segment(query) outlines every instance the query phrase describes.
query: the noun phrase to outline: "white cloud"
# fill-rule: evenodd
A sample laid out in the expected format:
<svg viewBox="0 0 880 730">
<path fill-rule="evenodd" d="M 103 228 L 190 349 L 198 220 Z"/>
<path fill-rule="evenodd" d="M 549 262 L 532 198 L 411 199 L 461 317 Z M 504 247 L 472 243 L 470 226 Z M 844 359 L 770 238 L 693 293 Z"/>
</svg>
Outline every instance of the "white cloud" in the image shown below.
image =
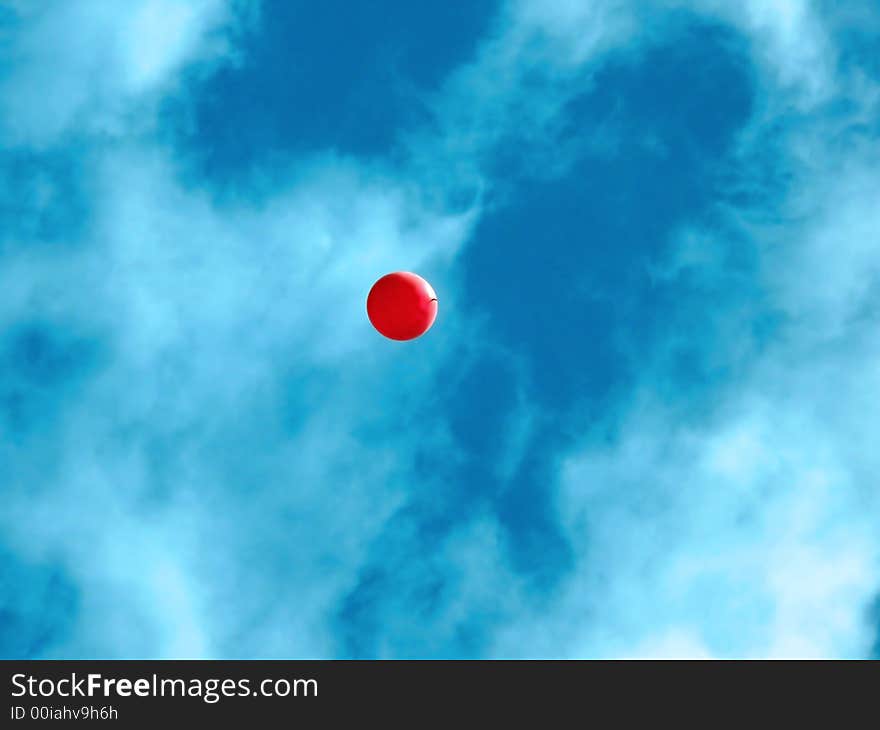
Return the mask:
<svg viewBox="0 0 880 730">
<path fill-rule="evenodd" d="M 366 447 L 359 434 L 391 420 L 424 395 L 447 339 L 427 338 L 410 358 L 373 352 L 363 314 L 363 283 L 393 268 L 429 268 L 440 289 L 480 210 L 454 215 L 427 207 L 408 179 L 393 179 L 331 157 L 291 173 L 289 185 L 258 205 L 246 200 L 218 202 L 178 181 L 169 153 L 148 136 L 152 106 L 192 60 L 229 58 L 223 31 L 236 19 L 227 3 L 139 0 L 136 6 L 77 0 L 52 13 L 19 2 L 17 12 L 32 22 L 6 54 L 17 66 L 0 81 L 5 136 L 16 145 L 50 145 L 69 133 L 85 136 L 93 209 L 87 246 L 12 250 L 0 270 L 0 325 L 26 318 L 69 325 L 104 340 L 111 355 L 53 427 L 53 457 L 36 492 L 13 471 L 4 517 L 6 537 L 26 555 L 60 558 L 79 584 L 83 618 L 66 644 L 48 650 L 69 655 L 331 655 L 335 647 L 326 616 L 355 581 L 364 553 L 408 488 L 411 435 Z M 503 656 L 863 655 L 873 638 L 864 613 L 878 586 L 876 413 L 880 412 L 880 339 L 876 334 L 877 145 L 861 134 L 835 145 L 842 127 L 822 122 L 785 137 L 797 194 L 757 210 L 729 210 L 760 256 L 761 289 L 792 319 L 783 339 L 758 357 L 740 382 L 694 424 L 651 396 L 651 363 L 611 445 L 585 441 L 566 461 L 558 507 L 579 564 L 554 606 L 535 609 L 505 567 L 493 525 L 479 522 L 444 546 L 463 591 L 437 624 L 448 631 L 474 606 L 510 617 L 493 650 Z M 589 71 L 610 49 L 637 48 L 660 4 L 513 2 L 472 63 L 453 75 L 437 101 L 444 141 L 414 139 L 421 184 L 447 190 L 460 178 L 486 185 L 482 156 L 511 133 L 534 144 L 545 175 L 565 168 L 566 151 L 547 148 L 565 102 L 589 84 Z M 696 8 L 748 32 L 768 97 L 743 142 L 743 161 L 789 103 L 803 110 L 844 94 L 857 104 L 848 121 L 873 114 L 877 88 L 861 75 L 841 75 L 829 27 L 810 4 L 790 0 L 771 13 L 766 3 L 729 4 L 705 1 Z M 722 240 L 694 225 L 660 275 L 695 273 L 716 285 L 724 282 Z M 317 374 L 297 385 L 297 416 L 285 412 L 289 377 Z M 413 436 L 421 443 L 447 443 L 440 423 Z M 239 475 L 255 489 L 244 496 L 216 487 Z M 528 442 L 531 425 L 526 405 L 510 439 Z M 798 221 L 788 230 L 763 224 L 785 212 Z M 175 477 L 174 490 L 159 496 L 166 465 Z M 500 469 L 516 470 L 516 448 L 510 448 Z"/>
<path fill-rule="evenodd" d="M 62 3 L 42 2 L 17 2 L 12 6 L 14 30 L 0 56 L 7 70 L 0 78 L 0 129 L 9 143 L 47 146 L 69 130 L 116 133 L 139 126 L 149 128 L 155 96 L 186 62 L 223 57 L 231 50 L 223 35 L 238 19 L 230 0 L 137 0 L 120 4 L 110 0 L 72 0 Z"/>
<path fill-rule="evenodd" d="M 57 8 L 17 6 L 24 25 L 10 54 L 17 64 L 0 85 L 8 139 L 13 146 L 48 146 L 74 136 L 80 145 L 80 178 L 89 218 L 57 247 L 19 237 L 5 250 L 0 279 L 0 321 L 5 329 L 23 321 L 58 327 L 99 343 L 100 361 L 34 440 L 3 444 L 3 458 L 11 454 L 2 524 L 5 543 L 27 559 L 57 561 L 75 582 L 79 619 L 67 638 L 42 650 L 56 656 L 330 656 L 337 650 L 328 621 L 340 596 L 353 585 L 371 540 L 400 502 L 410 480 L 413 446 L 444 436 L 429 425 L 380 444 L 364 441 L 361 431 L 385 428 L 427 388 L 439 363 L 443 337 L 429 338 L 404 352 L 373 347 L 377 336 L 364 317 L 365 287 L 381 274 L 403 267 L 426 271 L 443 296 L 450 262 L 470 232 L 476 210 L 450 214 L 427 207 L 411 179 L 390 176 L 332 156 L 299 163 L 270 195 L 215 201 L 208 192 L 182 183 L 172 153 L 150 134 L 152 107 L 174 88 L 185 63 L 231 58 L 223 33 L 235 19 L 229 3 L 141 0 L 137 5 L 81 0 Z M 35 486 L 31 462 L 50 453 L 53 461 Z M 41 209 L 58 201 L 33 201 Z"/>
<path fill-rule="evenodd" d="M 866 615 L 880 580 L 880 548 L 876 536 L 878 501 L 849 460 L 847 424 L 828 418 L 813 396 L 822 379 L 788 384 L 782 371 L 774 376 L 761 373 L 735 392 L 708 424 L 677 425 L 681 418 L 654 401 L 641 404 L 622 425 L 620 441 L 608 450 L 593 446 L 572 459 L 566 466 L 560 510 L 582 563 L 562 610 L 581 613 L 585 618 L 572 654 L 637 654 L 657 636 L 686 625 L 692 637 L 716 656 L 865 656 L 874 637 Z M 863 455 L 857 467 L 869 474 L 880 465 L 876 457 Z M 872 406 L 880 390 L 877 379 L 869 384 Z"/>
<path fill-rule="evenodd" d="M 540 653 L 579 656 L 628 656 L 663 655 L 865 657 L 877 635 L 869 614 L 880 584 L 880 500 L 877 495 L 880 388 L 880 248 L 878 142 L 866 120 L 876 120 L 878 86 L 859 66 L 842 67 L 830 30 L 839 32 L 841 19 L 803 2 L 699 5 L 744 30 L 751 38 L 756 67 L 763 70 L 759 111 L 742 137 L 739 162 L 747 172 L 773 141 L 786 184 L 773 189 L 754 179 L 757 204 L 719 204 L 717 211 L 738 235 L 735 241 L 717 229 L 684 230 L 661 277 L 689 276 L 711 289 L 737 285 L 737 272 L 727 272 L 725 250 L 747 246 L 757 261 L 757 308 L 784 317 L 772 343 L 733 341 L 725 345 L 745 370 L 691 416 L 660 400 L 653 390 L 664 355 L 643 363 L 638 392 L 571 455 L 562 474 L 559 513 L 580 563 L 551 613 L 515 622 L 499 636 L 497 651 L 508 654 L 534 636 Z M 735 334 L 741 331 L 734 323 L 749 313 L 724 309 L 720 302 L 714 320 Z"/>
<path fill-rule="evenodd" d="M 353 581 L 369 540 L 399 503 L 411 453 L 407 433 L 380 446 L 363 444 L 353 433 L 405 406 L 387 376 L 402 367 L 409 399 L 426 387 L 439 360 L 371 348 L 376 336 L 364 318 L 365 285 L 401 265 L 434 272 L 439 287 L 449 260 L 467 235 L 474 214 L 443 215 L 422 208 L 406 183 L 376 176 L 331 157 L 299 172 L 295 183 L 258 205 L 243 200 L 216 207 L 207 194 L 180 186 L 171 165 L 156 148 L 115 146 L 96 156 L 92 172 L 96 199 L 88 246 L 44 250 L 39 257 L 29 252 L 3 269 L 1 321 L 53 321 L 100 335 L 111 357 L 58 426 L 57 472 L 35 497 L 23 482 L 7 497 L 6 531 L 23 553 L 64 554 L 91 614 L 64 652 L 123 655 L 153 652 L 166 656 L 198 656 L 226 651 L 326 656 L 334 650 L 324 622 L 342 590 Z M 263 569 L 246 578 L 247 560 L 222 549 L 247 551 L 255 533 L 271 547 L 271 561 L 288 559 L 285 589 L 264 585 L 253 599 L 235 594 L 242 583 L 278 580 L 276 569 Z M 274 641 L 260 630 L 233 641 L 231 622 L 266 610 L 264 596 L 296 589 L 296 617 L 285 609 L 264 630 L 286 633 L 286 641 Z M 95 633 L 99 617 L 113 608 L 99 597 L 110 585 L 125 592 L 135 614 L 156 634 L 150 642 L 126 626 L 102 636 Z M 293 372 L 319 376 L 314 397 L 302 382 L 302 428 L 290 432 L 283 422 L 287 380 Z M 269 478 L 257 494 L 247 494 L 210 459 L 214 448 L 228 441 L 229 456 L 251 462 L 241 486 Z M 153 508 L 151 494 L 159 477 L 151 452 L 166 439 L 172 438 L 173 490 Z M 24 514 L 42 515 L 41 529 L 20 520 Z M 208 607 L 217 599 L 228 607 L 215 618 Z M 76 517 L 82 499 L 92 505 L 88 517 Z M 428 426 L 416 435 L 421 444 L 435 437 Z M 319 566 L 334 563 L 332 577 Z M 214 557 L 200 555 L 211 544 Z"/>
<path fill-rule="evenodd" d="M 732 3 L 721 0 L 704 0 L 700 5 L 704 9 L 739 27 L 752 41 L 755 60 L 772 74 L 775 93 L 793 91 L 800 104 L 809 105 L 824 101 L 833 93 L 836 48 L 829 39 L 827 29 L 812 0 L 748 0 L 742 3 Z"/>
</svg>

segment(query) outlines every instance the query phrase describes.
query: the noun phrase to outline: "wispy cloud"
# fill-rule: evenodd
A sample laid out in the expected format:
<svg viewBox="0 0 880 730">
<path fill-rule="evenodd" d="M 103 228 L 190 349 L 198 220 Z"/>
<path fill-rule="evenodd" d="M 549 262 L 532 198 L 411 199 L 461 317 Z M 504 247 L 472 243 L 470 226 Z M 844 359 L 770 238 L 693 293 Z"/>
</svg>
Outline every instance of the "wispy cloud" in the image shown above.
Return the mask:
<svg viewBox="0 0 880 730">
<path fill-rule="evenodd" d="M 3 122 L 0 128 L 7 143 L 48 145 L 64 132 L 125 134 L 139 128 L 149 128 L 156 100 L 184 64 L 203 59 L 220 60 L 231 51 L 229 33 L 239 19 L 235 4 L 221 0 L 199 0 L 190 3 L 177 0 L 141 0 L 125 6 L 100 0 L 75 0 L 64 4 L 13 1 L 5 27 L 7 42 L 2 54 L 6 70 L 0 78 L 0 102 Z"/>
<path fill-rule="evenodd" d="M 24 564 L 45 565 L 76 589 L 74 602 L 45 602 L 45 593 L 21 591 L 4 608 L 27 626 L 49 625 L 19 648 L 25 654 L 65 656 L 327 655 L 335 651 L 326 621 L 339 594 L 353 579 L 368 540 L 399 502 L 408 479 L 411 435 L 372 437 L 429 384 L 437 345 L 428 341 L 402 356 L 368 347 L 375 337 L 363 315 L 364 283 L 401 264 L 430 270 L 440 291 L 448 261 L 467 235 L 472 217 L 468 210 L 450 215 L 425 208 L 412 184 L 331 156 L 295 167 L 271 194 L 219 202 L 180 181 L 173 154 L 137 117 L 161 89 L 171 88 L 182 65 L 201 61 L 220 20 L 232 17 L 226 5 L 145 3 L 134 13 L 99 3 L 71 4 L 61 13 L 22 10 L 18 70 L 6 79 L 5 102 L 26 88 L 6 133 L 17 145 L 58 145 L 75 136 L 86 222 L 60 233 L 65 245 L 47 246 L 21 229 L 8 247 L 2 271 L 3 379 L 4 542 Z M 66 201 L 34 191 L 29 208 L 38 217 Z M 62 30 L 74 22 L 87 42 L 80 47 Z M 437 429 L 420 427 L 416 439 L 427 444 Z M 228 55 L 222 43 L 209 59 Z M 50 110 L 47 93 L 61 106 Z M 409 384 L 403 395 L 394 383 Z"/>
<path fill-rule="evenodd" d="M 763 69 L 761 100 L 754 118 L 741 137 L 736 188 L 717 203 L 714 225 L 684 231 L 669 252 L 664 280 L 720 293 L 739 287 L 746 272 L 757 298 L 730 308 L 718 297 L 702 321 L 708 332 L 685 331 L 661 344 L 650 360 L 639 363 L 640 376 L 629 402 L 590 429 L 581 447 L 564 462 L 558 511 L 580 561 L 555 610 L 503 632 L 499 651 L 513 654 L 533 636 L 539 653 L 596 656 L 867 656 L 874 646 L 876 630 L 870 610 L 877 596 L 880 506 L 875 495 L 880 465 L 871 443 L 877 439 L 877 317 L 878 231 L 876 155 L 879 149 L 875 131 L 877 82 L 860 63 L 847 63 L 831 38 L 846 18 L 832 8 L 823 13 L 806 3 L 789 3 L 780 10 L 747 5 L 737 10 L 703 5 L 748 32 L 757 68 Z M 685 410 L 670 397 L 667 369 L 681 343 L 698 346 L 705 337 L 712 345 L 711 359 L 729 374 L 716 389 Z M 769 338 L 755 335 L 762 316 L 777 321 Z M 768 179 L 762 163 L 769 156 L 782 169 Z M 559 637 L 579 637 L 565 649 Z M 753 261 L 745 271 L 735 260 Z"/>
<path fill-rule="evenodd" d="M 0 234 L 0 474 L 4 487 L 0 582 L 15 641 L 0 634 L 5 653 L 42 656 L 397 656 L 866 655 L 877 642 L 869 613 L 878 588 L 877 414 L 880 403 L 878 352 L 877 70 L 844 43 L 878 20 L 867 4 L 723 2 L 508 2 L 501 7 L 475 53 L 432 91 L 424 127 L 408 128 L 394 162 L 324 153 L 271 158 L 272 174 L 250 190 L 259 169 L 223 195 L 186 175 L 186 154 L 161 133 L 163 101 L 193 92 L 186 81 L 238 59 L 237 37 L 254 12 L 237 3 L 142 0 L 134 6 L 79 0 L 63 5 L 16 3 L 7 19 L 0 95 L 5 171 L 0 177 L 0 208 L 13 223 Z M 589 92 L 607 64 L 634 62 L 694 18 L 729 29 L 756 84 L 749 116 L 716 174 L 723 179 L 717 199 L 660 236 L 650 260 L 632 264 L 681 303 L 669 311 L 689 326 L 651 340 L 634 320 L 606 333 L 631 381 L 600 404 L 578 394 L 549 404 L 530 389 L 526 347 L 501 341 L 485 314 L 466 307 L 460 266 L 481 220 L 517 197 L 517 180 L 561 179 L 587 152 L 615 164 L 658 139 L 628 137 L 611 108 L 586 134 L 572 134 L 572 104 Z M 366 285 L 396 267 L 426 272 L 442 297 L 441 327 L 408 348 L 378 348 L 362 312 Z M 515 519 L 500 516 L 521 484 L 547 498 L 535 511 L 554 528 L 515 543 Z M 685 392 L 671 373 L 685 351 L 713 373 L 703 389 Z M 554 552 L 566 556 L 555 581 L 539 582 L 516 562 Z M 449 402 L 492 392 L 493 384 L 514 394 L 491 415 L 466 402 L 455 417 Z M 504 365 L 478 370 L 483 357 Z M 566 544 L 540 544 L 542 534 Z"/>
</svg>

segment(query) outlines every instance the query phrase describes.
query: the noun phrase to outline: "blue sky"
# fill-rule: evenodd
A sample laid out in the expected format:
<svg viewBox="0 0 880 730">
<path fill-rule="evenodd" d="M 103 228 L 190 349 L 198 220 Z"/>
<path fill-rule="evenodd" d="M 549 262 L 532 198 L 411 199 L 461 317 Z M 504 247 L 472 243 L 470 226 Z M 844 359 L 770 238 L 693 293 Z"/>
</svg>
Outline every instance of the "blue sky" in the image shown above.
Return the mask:
<svg viewBox="0 0 880 730">
<path fill-rule="evenodd" d="M 13 1 L 0 12 L 0 655 L 7 657 L 880 657 L 880 424 L 880 65 L 880 9 L 871 0 L 675 0 L 480 0 L 476 2 L 165 0 L 71 0 L 65 3 Z M 438 291 L 441 312 L 431 332 L 410 344 L 385 341 L 368 326 L 363 301 L 375 278 L 397 269 L 419 271 Z"/>
</svg>

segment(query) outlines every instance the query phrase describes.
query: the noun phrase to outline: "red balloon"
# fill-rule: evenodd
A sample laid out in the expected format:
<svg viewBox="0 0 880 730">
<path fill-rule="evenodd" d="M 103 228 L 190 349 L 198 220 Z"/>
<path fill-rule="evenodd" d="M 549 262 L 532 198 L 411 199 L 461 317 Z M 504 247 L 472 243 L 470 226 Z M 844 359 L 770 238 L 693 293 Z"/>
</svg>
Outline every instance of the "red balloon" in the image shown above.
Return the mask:
<svg viewBox="0 0 880 730">
<path fill-rule="evenodd" d="M 433 324 L 437 315 L 438 307 L 437 297 L 431 285 L 420 276 L 409 272 L 393 272 L 382 277 L 372 286 L 367 299 L 367 312 L 372 325 L 385 337 L 395 340 L 411 340 L 424 334 Z"/>
</svg>

